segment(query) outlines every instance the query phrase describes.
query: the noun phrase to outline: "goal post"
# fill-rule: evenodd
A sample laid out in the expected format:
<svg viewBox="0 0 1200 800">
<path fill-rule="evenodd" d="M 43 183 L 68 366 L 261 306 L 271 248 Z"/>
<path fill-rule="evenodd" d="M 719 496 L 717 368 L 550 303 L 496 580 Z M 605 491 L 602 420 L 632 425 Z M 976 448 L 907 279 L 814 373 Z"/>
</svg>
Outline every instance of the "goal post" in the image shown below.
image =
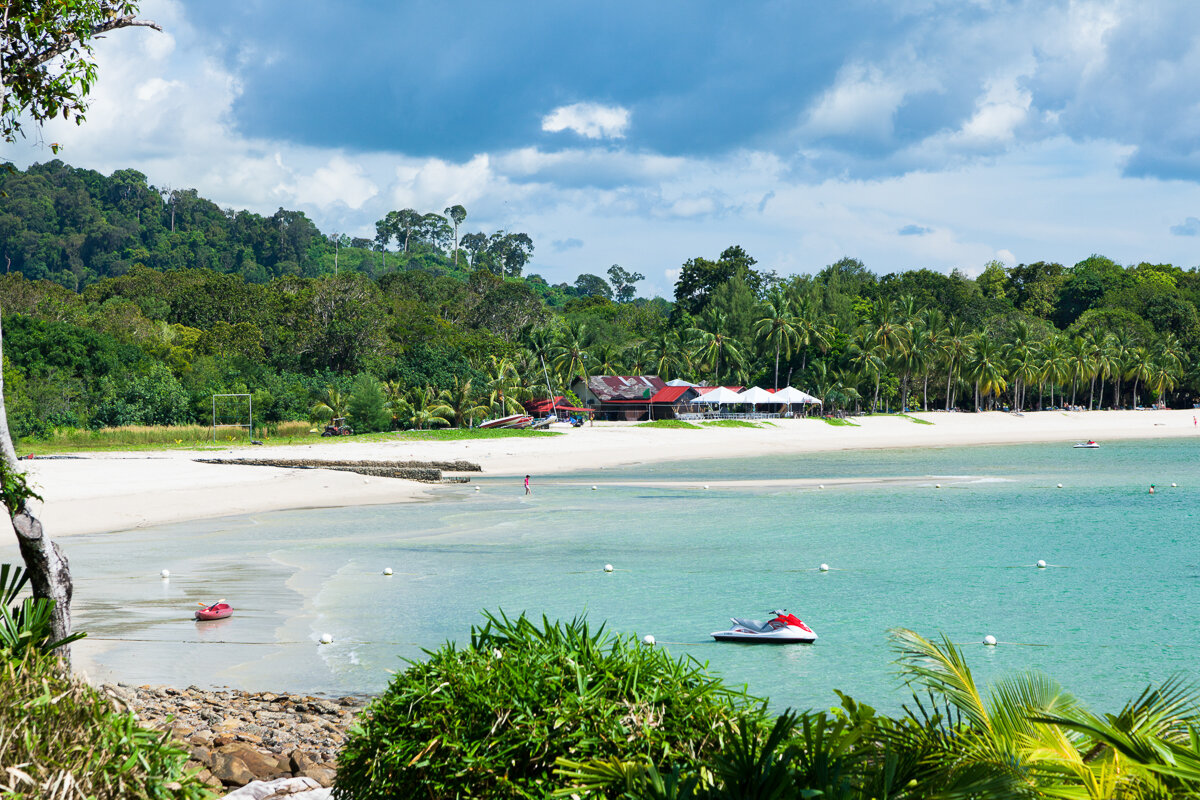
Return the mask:
<svg viewBox="0 0 1200 800">
<path fill-rule="evenodd" d="M 213 394 L 212 399 L 212 419 L 213 441 L 217 442 L 217 433 L 219 428 L 232 428 L 245 429 L 249 438 L 253 438 L 252 394 Z M 235 410 L 227 411 L 231 406 Z M 220 404 L 220 412 L 217 410 Z"/>
</svg>

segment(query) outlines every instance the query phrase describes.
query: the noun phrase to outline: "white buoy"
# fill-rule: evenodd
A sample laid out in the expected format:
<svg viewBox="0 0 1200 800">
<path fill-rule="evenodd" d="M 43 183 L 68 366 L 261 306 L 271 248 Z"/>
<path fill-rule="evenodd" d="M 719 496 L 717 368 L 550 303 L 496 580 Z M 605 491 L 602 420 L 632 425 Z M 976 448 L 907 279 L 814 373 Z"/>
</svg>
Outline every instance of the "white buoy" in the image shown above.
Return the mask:
<svg viewBox="0 0 1200 800">
<path fill-rule="evenodd" d="M 170 571 L 167 569 L 163 569 L 160 573 L 161 579 L 168 579 L 170 576 Z"/>
<path fill-rule="evenodd" d="M 708 490 L 710 488 L 708 484 L 705 484 L 703 487 L 704 490 Z"/>
<path fill-rule="evenodd" d="M 818 489 L 822 489 L 823 490 L 825 488 L 823 484 L 817 486 Z"/>
<path fill-rule="evenodd" d="M 982 643 L 988 646 L 996 646 L 997 642 L 996 638 L 991 634 L 985 636 Z"/>
<path fill-rule="evenodd" d="M 822 572 L 826 572 L 830 569 L 828 564 L 824 563 L 820 564 L 819 569 Z"/>
<path fill-rule="evenodd" d="M 941 488 L 941 484 L 939 483 L 940 484 L 935 484 L 935 489 L 939 489 Z"/>
<path fill-rule="evenodd" d="M 1060 489 L 1063 488 L 1063 484 L 1062 483 L 1058 483 L 1056 487 Z"/>
<path fill-rule="evenodd" d="M 479 486 L 475 486 L 474 489 L 475 492 L 479 492 L 480 491 L 480 487 Z"/>
<path fill-rule="evenodd" d="M 1043 560 L 1038 560 L 1036 564 L 1037 568 L 1042 569 L 1046 568 L 1047 566 L 1046 562 Z"/>
<path fill-rule="evenodd" d="M 324 645 L 333 643 L 333 636 L 328 633 L 323 633 L 320 638 L 320 644 Z"/>
<path fill-rule="evenodd" d="M 1172 488 L 1177 488 L 1177 483 L 1174 483 L 1174 481 L 1171 485 Z"/>
<path fill-rule="evenodd" d="M 595 491 L 599 488 L 595 485 L 591 485 L 591 490 Z"/>
<path fill-rule="evenodd" d="M 603 570 L 604 568 L 604 572 L 609 573 L 613 572 L 614 569 L 612 564 L 605 564 Z"/>
<path fill-rule="evenodd" d="M 383 575 L 388 576 L 394 575 L 393 574 L 393 569 L 389 567 L 383 570 Z"/>
<path fill-rule="evenodd" d="M 648 646 L 653 646 L 656 642 L 655 636 L 648 634 L 642 637 L 642 643 Z"/>
</svg>

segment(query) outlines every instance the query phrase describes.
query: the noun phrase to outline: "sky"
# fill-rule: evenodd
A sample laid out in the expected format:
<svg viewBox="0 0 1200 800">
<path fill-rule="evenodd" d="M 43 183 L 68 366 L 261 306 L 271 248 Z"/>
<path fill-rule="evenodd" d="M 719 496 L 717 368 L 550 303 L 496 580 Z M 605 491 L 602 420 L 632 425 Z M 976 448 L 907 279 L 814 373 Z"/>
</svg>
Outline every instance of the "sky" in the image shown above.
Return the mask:
<svg viewBox="0 0 1200 800">
<path fill-rule="evenodd" d="M 608 0 L 604 3 L 338 0 L 142 0 L 142 15 L 164 28 L 115 31 L 96 46 L 99 77 L 84 126 L 58 122 L 7 148 L 5 157 L 22 166 L 55 157 L 103 172 L 134 167 L 158 187 L 193 188 L 223 206 L 271 214 L 279 207 L 304 210 L 324 232 L 368 236 L 387 211 L 410 207 L 426 213 L 462 203 L 469 213 L 461 232 L 522 231 L 536 242 L 530 271 L 558 283 L 617 264 L 646 275 L 640 293 L 669 295 L 682 262 L 737 244 L 780 275 L 812 273 L 846 255 L 881 273 L 920 268 L 978 274 L 986 263 L 1076 262 L 1096 252 L 1126 264 L 1143 261 L 1200 264 L 1200 5 L 1188 0 L 1145 2 L 938 0 L 746 0 Z"/>
</svg>

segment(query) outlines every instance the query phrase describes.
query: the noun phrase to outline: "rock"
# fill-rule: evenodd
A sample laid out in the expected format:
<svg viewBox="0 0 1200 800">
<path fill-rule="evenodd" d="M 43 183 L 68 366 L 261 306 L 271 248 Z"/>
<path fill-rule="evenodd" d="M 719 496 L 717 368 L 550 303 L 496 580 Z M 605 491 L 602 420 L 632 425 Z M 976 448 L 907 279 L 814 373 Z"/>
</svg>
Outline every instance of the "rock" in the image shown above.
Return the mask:
<svg viewBox="0 0 1200 800">
<path fill-rule="evenodd" d="M 244 786 L 257 778 L 241 759 L 232 755 L 224 753 L 216 753 L 210 768 L 213 776 L 226 785 Z"/>
<path fill-rule="evenodd" d="M 302 771 L 299 776 L 310 778 L 318 782 L 321 786 L 326 787 L 332 786 L 336 776 L 336 772 L 334 770 L 321 766 L 314 765 Z"/>
<path fill-rule="evenodd" d="M 214 746 L 219 747 L 228 745 L 234 742 L 235 740 L 233 736 L 228 734 L 219 734 L 213 738 L 212 743 Z"/>
<path fill-rule="evenodd" d="M 289 756 L 289 770 L 295 774 L 303 774 L 306 769 L 316 765 L 310 756 L 305 752 L 299 749 L 294 749 Z"/>
<path fill-rule="evenodd" d="M 297 800 L 323 800 L 331 795 L 327 790 L 323 790 L 313 779 L 301 777 L 279 779 L 267 782 L 261 781 L 254 781 L 225 796 L 224 800 L 273 800 L 277 798 L 297 798 Z"/>
<path fill-rule="evenodd" d="M 199 763 L 205 765 L 210 764 L 212 760 L 212 753 L 207 747 L 201 746 L 197 746 L 190 749 L 190 758 Z"/>
<path fill-rule="evenodd" d="M 214 761 L 221 756 L 226 756 L 240 761 L 253 773 L 253 777 L 264 780 L 274 778 L 280 773 L 278 759 L 259 752 L 256 748 L 244 743 L 235 743 L 220 748 L 214 756 Z"/>
<path fill-rule="evenodd" d="M 236 732 L 236 737 L 239 741 L 243 741 L 261 745 L 263 741 L 262 737 L 243 731 Z"/>
</svg>

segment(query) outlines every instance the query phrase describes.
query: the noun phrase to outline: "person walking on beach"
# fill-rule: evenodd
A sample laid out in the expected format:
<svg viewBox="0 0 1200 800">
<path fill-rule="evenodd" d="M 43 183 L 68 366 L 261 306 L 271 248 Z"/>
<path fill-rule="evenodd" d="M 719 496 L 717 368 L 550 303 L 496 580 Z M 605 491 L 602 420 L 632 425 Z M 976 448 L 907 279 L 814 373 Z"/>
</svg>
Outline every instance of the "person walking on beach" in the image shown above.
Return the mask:
<svg viewBox="0 0 1200 800">
<path fill-rule="evenodd" d="M 530 475 L 527 474 L 524 479 L 524 483 L 525 493 L 527 495 L 531 494 L 530 483 Z"/>
</svg>

